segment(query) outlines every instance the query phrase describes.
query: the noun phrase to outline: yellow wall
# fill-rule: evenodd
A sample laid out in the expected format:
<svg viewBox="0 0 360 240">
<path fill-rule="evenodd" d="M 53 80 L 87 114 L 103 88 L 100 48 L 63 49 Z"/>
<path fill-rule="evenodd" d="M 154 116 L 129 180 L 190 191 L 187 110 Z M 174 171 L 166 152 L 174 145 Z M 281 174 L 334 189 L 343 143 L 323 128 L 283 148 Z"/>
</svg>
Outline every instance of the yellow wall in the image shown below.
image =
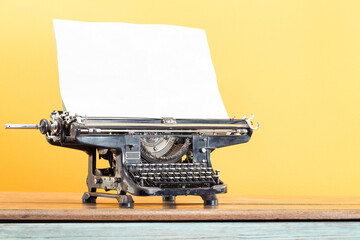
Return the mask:
<svg viewBox="0 0 360 240">
<path fill-rule="evenodd" d="M 68 191 L 79 192 L 87 190 L 85 183 L 87 167 L 86 155 L 80 152 L 51 146 L 37 130 L 3 130 L 3 123 L 37 123 L 42 118 L 48 118 L 51 111 L 61 109 L 58 79 L 56 51 L 52 26 L 52 18 L 86 21 L 109 21 L 139 23 L 168 24 L 206 29 L 219 87 L 226 108 L 230 116 L 255 113 L 262 126 L 249 143 L 217 150 L 213 155 L 213 162 L 216 169 L 221 169 L 222 178 L 229 186 L 229 192 L 233 194 L 296 195 L 360 195 L 360 142 L 359 134 L 360 109 L 360 1 L 278 0 L 196 1 L 192 0 L 112 1 L 83 0 L 79 1 L 0 0 L 0 150 L 1 158 L 0 191 Z"/>
</svg>

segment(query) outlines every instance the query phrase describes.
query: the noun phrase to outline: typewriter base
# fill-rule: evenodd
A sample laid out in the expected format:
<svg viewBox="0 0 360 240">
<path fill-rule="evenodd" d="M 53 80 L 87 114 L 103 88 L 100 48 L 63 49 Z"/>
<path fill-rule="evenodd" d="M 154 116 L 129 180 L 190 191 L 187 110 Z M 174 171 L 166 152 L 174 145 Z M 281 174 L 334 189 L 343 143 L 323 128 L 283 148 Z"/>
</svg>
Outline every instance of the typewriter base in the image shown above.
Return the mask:
<svg viewBox="0 0 360 240">
<path fill-rule="evenodd" d="M 92 192 L 85 192 L 83 195 L 82 199 L 82 203 L 85 204 L 92 204 L 96 203 L 97 196 L 98 197 L 115 198 L 118 202 L 119 203 L 119 207 L 124 208 L 133 208 L 134 206 L 134 201 L 131 195 L 113 194 L 106 193 Z M 218 200 L 216 194 L 205 194 L 203 195 L 198 195 L 203 199 L 204 203 L 204 206 L 217 206 L 218 204 Z M 166 196 L 163 196 L 163 203 L 175 203 L 176 196 L 174 195 L 170 195 Z"/>
<path fill-rule="evenodd" d="M 119 203 L 119 207 L 126 208 L 130 208 L 134 207 L 134 201 L 131 195 L 110 194 L 107 193 L 85 192 L 82 198 L 82 202 L 85 204 L 92 203 L 96 203 L 97 196 L 98 197 L 102 197 L 113 198 L 117 199 L 118 203 Z"/>
</svg>

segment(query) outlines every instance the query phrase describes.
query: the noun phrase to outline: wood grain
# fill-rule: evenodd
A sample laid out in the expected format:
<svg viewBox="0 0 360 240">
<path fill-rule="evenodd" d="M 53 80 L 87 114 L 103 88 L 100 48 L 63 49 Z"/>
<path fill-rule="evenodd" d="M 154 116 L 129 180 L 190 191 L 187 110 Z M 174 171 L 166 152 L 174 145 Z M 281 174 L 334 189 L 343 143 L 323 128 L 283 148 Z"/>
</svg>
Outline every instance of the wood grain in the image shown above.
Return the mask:
<svg viewBox="0 0 360 240">
<path fill-rule="evenodd" d="M 204 222 L 148 223 L 141 222 L 133 223 L 108 223 L 4 223 L 0 224 L 0 239 L 73 239 L 160 239 L 170 239 L 174 240 L 185 239 L 276 239 L 286 240 L 299 239 L 313 240 L 326 239 L 360 239 L 360 222 Z"/>
<path fill-rule="evenodd" d="M 176 204 L 163 204 L 160 197 L 134 197 L 135 203 L 134 209 L 120 209 L 114 199 L 99 198 L 96 204 L 81 204 L 82 193 L 66 193 L 0 192 L 0 221 L 7 221 L 120 221 L 206 221 L 273 220 L 360 220 L 360 197 L 308 197 L 264 196 L 241 196 L 219 195 L 219 206 L 215 208 L 208 208 L 203 206 L 201 198 L 194 196 L 183 196 L 177 197 Z"/>
</svg>

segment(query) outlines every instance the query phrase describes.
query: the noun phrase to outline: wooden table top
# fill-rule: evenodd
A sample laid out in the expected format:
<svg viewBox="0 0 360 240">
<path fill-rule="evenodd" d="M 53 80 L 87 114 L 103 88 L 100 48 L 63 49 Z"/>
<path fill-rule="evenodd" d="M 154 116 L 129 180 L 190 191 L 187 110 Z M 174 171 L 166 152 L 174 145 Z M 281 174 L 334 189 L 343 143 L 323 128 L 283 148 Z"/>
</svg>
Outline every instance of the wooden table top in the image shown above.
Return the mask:
<svg viewBox="0 0 360 240">
<path fill-rule="evenodd" d="M 116 221 L 237 221 L 270 220 L 360 220 L 360 197 L 317 197 L 273 196 L 248 196 L 218 195 L 219 203 L 218 207 L 204 207 L 202 199 L 197 196 L 178 196 L 175 204 L 163 204 L 161 197 L 134 197 L 135 205 L 133 209 L 119 209 L 116 199 L 98 198 L 96 204 L 81 204 L 82 193 L 56 193 L 34 192 L 0 192 L 0 221 Z"/>
<path fill-rule="evenodd" d="M 11 240 L 22 239 L 44 239 L 42 240 L 57 239 L 75 240 L 82 239 L 108 239 L 112 240 L 116 239 L 147 240 L 153 239 L 156 240 L 193 240 L 197 239 L 236 240 L 240 239 L 265 240 L 318 240 L 322 239 L 331 240 L 339 239 L 343 240 L 348 239 L 360 239 L 360 222 L 337 221 L 317 222 L 308 222 L 303 222 L 170 222 L 111 222 L 89 223 L 85 222 L 65 223 L 0 223 L 0 239 L 7 239 Z"/>
</svg>

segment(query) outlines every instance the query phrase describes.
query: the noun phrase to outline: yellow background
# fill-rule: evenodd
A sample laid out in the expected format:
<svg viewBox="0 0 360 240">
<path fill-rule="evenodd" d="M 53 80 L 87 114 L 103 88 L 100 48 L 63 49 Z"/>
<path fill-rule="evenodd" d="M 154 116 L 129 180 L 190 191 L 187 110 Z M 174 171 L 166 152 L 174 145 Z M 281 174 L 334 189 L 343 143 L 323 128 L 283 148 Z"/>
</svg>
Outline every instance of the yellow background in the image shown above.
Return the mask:
<svg viewBox="0 0 360 240">
<path fill-rule="evenodd" d="M 360 1 L 279 0 L 197 1 L 192 0 L 112 1 L 83 0 L 79 1 L 0 0 L 0 150 L 1 158 L 0 191 L 59 191 L 80 192 L 86 190 L 87 156 L 82 152 L 51 146 L 37 130 L 3 130 L 4 123 L 38 123 L 41 118 L 47 118 L 52 110 L 61 110 L 56 53 L 52 22 L 52 18 L 86 21 L 92 21 L 167 24 L 206 29 L 213 62 L 216 71 L 220 92 L 229 115 L 240 117 L 254 112 L 261 126 L 249 143 L 216 150 L 212 157 L 215 168 L 221 170 L 221 177 L 228 185 L 230 194 L 257 195 L 360 195 L 360 109 Z"/>
</svg>

